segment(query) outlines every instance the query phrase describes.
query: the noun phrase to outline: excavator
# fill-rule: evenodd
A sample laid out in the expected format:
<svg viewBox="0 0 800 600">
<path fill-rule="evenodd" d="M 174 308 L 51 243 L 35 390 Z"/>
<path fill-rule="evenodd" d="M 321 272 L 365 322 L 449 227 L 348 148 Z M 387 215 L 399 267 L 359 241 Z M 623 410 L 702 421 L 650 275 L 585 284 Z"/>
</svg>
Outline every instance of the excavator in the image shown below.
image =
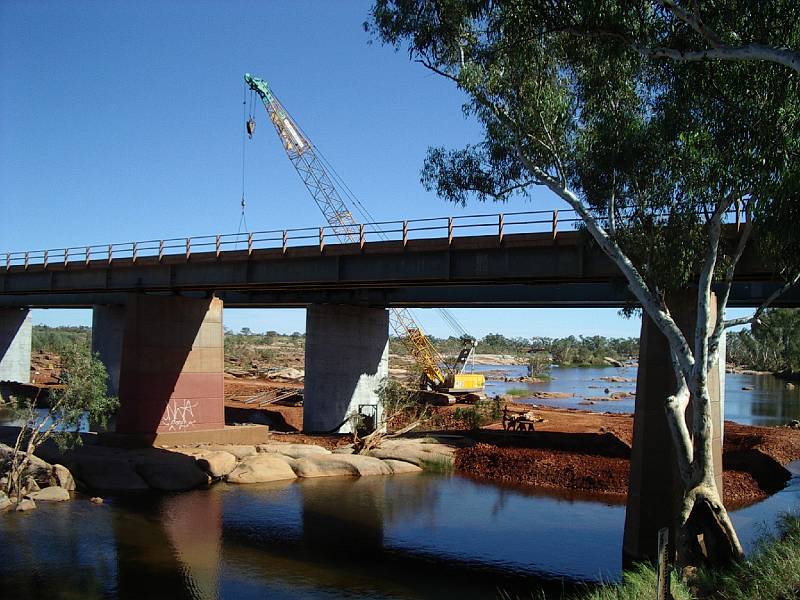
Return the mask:
<svg viewBox="0 0 800 600">
<path fill-rule="evenodd" d="M 361 222 L 356 220 L 342 197 L 345 193 L 340 193 L 340 186 L 346 187 L 276 97 L 265 80 L 245 73 L 244 79 L 247 86 L 260 98 L 277 133 L 287 155 L 333 232 L 341 243 L 358 243 Z M 461 330 L 462 347 L 455 361 L 451 364 L 447 363 L 433 345 L 413 316 L 409 309 L 392 307 L 390 311 L 390 323 L 394 332 L 417 363 L 422 373 L 421 389 L 425 398 L 434 404 L 452 404 L 458 401 L 475 401 L 484 395 L 485 379 L 482 374 L 467 372 L 467 368 L 475 354 L 476 340 Z M 255 130 L 255 122 L 252 115 L 246 124 L 247 133 L 251 136 Z M 445 312 L 445 318 L 452 324 L 458 324 L 454 317 Z"/>
</svg>

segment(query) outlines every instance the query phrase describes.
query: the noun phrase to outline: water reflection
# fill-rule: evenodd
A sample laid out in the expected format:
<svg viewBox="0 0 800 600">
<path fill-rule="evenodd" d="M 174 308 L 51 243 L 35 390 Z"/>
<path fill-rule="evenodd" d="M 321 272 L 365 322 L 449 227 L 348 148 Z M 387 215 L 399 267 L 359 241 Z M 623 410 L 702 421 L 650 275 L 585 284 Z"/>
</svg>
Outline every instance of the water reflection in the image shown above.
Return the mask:
<svg viewBox="0 0 800 600">
<path fill-rule="evenodd" d="M 217 485 L 208 490 L 159 497 L 145 496 L 95 506 L 84 501 L 46 505 L 34 512 L 0 517 L 0 598 L 168 598 L 189 599 L 242 598 L 494 598 L 498 588 L 526 598 L 533 589 L 543 589 L 555 598 L 575 584 L 560 581 L 615 579 L 619 574 L 625 505 L 581 496 L 502 488 L 457 477 L 414 475 L 352 479 L 334 478 L 245 486 Z M 747 549 L 779 513 L 800 506 L 800 478 L 794 478 L 787 489 L 758 504 L 734 512 L 732 518 Z"/>
</svg>

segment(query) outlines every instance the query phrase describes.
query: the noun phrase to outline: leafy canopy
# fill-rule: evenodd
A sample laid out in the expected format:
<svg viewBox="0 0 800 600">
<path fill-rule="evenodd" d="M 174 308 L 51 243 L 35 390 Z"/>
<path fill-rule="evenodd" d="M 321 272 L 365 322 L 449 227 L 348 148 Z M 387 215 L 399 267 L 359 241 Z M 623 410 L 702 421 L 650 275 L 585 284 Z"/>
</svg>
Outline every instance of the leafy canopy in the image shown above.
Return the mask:
<svg viewBox="0 0 800 600">
<path fill-rule="evenodd" d="M 708 241 L 707 221 L 719 204 L 746 203 L 761 227 L 757 237 L 776 258 L 776 270 L 796 270 L 800 267 L 798 231 L 787 231 L 787 222 L 797 222 L 800 163 L 800 75 L 783 65 L 764 61 L 685 61 L 656 58 L 642 48 L 661 47 L 689 50 L 697 48 L 697 32 L 659 2 L 613 0 L 570 2 L 539 0 L 376 0 L 366 29 L 384 43 L 407 48 L 413 59 L 454 82 L 469 95 L 464 112 L 477 117 L 484 130 L 483 142 L 455 150 L 430 148 L 422 173 L 423 185 L 447 200 L 464 205 L 470 198 L 502 201 L 514 194 L 526 195 L 547 176 L 573 191 L 640 270 L 651 292 L 658 294 L 695 283 Z M 791 0 L 761 3 L 736 1 L 701 3 L 703 22 L 726 42 L 800 47 L 800 8 Z M 730 242 L 722 244 L 720 269 L 733 248 Z"/>
</svg>

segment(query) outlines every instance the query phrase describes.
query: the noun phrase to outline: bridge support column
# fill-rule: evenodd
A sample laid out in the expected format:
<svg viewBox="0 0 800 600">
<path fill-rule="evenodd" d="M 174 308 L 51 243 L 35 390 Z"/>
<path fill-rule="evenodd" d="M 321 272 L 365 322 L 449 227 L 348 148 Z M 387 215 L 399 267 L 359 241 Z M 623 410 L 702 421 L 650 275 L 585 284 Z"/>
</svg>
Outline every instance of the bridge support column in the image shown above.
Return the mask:
<svg viewBox="0 0 800 600">
<path fill-rule="evenodd" d="M 222 301 L 218 299 L 192 299 L 176 296 L 167 297 L 130 294 L 125 307 L 119 368 L 119 392 L 120 406 L 116 421 L 116 433 L 154 434 L 168 432 L 220 429 L 224 427 L 223 382 L 223 346 Z M 115 308 L 105 314 L 98 312 L 99 321 L 106 323 L 111 342 L 119 330 L 120 316 Z M 117 346 L 108 343 L 108 352 L 113 356 Z"/>
<path fill-rule="evenodd" d="M 21 383 L 30 383 L 30 376 L 32 331 L 31 315 L 28 309 L 11 309 L 0 309 L 0 381 L 9 381 Z"/>
<path fill-rule="evenodd" d="M 675 455 L 665 411 L 666 398 L 675 392 L 676 386 L 667 340 L 649 317 L 643 315 L 641 329 L 639 363 L 636 392 L 633 441 L 623 547 L 623 561 L 627 564 L 637 561 L 656 559 L 658 529 L 670 527 L 670 541 L 675 539 L 674 520 L 677 513 L 680 490 Z M 715 472 L 718 489 L 722 494 L 722 397 L 724 386 L 724 348 L 723 344 L 720 364 L 709 371 L 708 384 L 712 402 L 713 440 Z M 674 294 L 667 302 L 673 316 L 692 347 L 696 317 L 696 295 L 692 293 Z M 716 298 L 712 295 L 712 315 L 716 308 Z M 691 431 L 691 404 L 687 416 Z"/>
<path fill-rule="evenodd" d="M 107 388 L 109 396 L 119 396 L 119 384 L 123 342 L 126 314 L 124 305 L 94 305 L 92 317 L 92 334 L 91 345 L 92 353 L 96 353 L 105 366 L 108 373 L 108 379 Z"/>
<path fill-rule="evenodd" d="M 361 405 L 378 405 L 377 389 L 383 379 L 388 377 L 388 341 L 389 319 L 388 310 L 338 305 L 312 305 L 307 309 L 305 360 L 304 431 L 310 432 L 335 431 L 346 433 L 352 431 L 347 416 L 358 411 Z"/>
</svg>

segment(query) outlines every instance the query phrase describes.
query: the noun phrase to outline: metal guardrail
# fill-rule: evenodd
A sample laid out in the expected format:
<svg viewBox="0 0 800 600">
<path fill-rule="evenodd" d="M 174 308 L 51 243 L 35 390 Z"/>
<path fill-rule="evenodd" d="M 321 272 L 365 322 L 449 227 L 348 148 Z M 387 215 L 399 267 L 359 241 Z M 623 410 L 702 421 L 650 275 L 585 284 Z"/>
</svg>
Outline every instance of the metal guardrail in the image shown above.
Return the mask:
<svg viewBox="0 0 800 600">
<path fill-rule="evenodd" d="M 323 253 L 327 240 L 332 238 L 338 243 L 358 243 L 362 249 L 369 242 L 402 241 L 404 247 L 410 240 L 447 238 L 450 244 L 454 238 L 479 235 L 496 236 L 501 242 L 505 235 L 519 233 L 551 233 L 555 239 L 561 226 L 574 226 L 582 221 L 574 210 L 541 210 L 440 217 L 359 224 L 258 231 L 234 234 L 223 234 L 68 247 L 64 248 L 0 253 L 0 268 L 9 271 L 13 267 L 23 267 L 25 271 L 32 266 L 41 266 L 45 269 L 56 264 L 64 266 L 101 260 L 113 265 L 114 260 L 126 259 L 136 263 L 140 258 L 155 257 L 160 262 L 168 257 L 183 256 L 188 261 L 193 253 L 213 252 L 218 257 L 227 252 L 246 250 L 249 256 L 256 250 L 280 248 L 285 255 L 289 248 L 304 246 L 317 246 Z M 740 226 L 749 217 L 736 209 L 726 214 L 726 221 Z"/>
</svg>

